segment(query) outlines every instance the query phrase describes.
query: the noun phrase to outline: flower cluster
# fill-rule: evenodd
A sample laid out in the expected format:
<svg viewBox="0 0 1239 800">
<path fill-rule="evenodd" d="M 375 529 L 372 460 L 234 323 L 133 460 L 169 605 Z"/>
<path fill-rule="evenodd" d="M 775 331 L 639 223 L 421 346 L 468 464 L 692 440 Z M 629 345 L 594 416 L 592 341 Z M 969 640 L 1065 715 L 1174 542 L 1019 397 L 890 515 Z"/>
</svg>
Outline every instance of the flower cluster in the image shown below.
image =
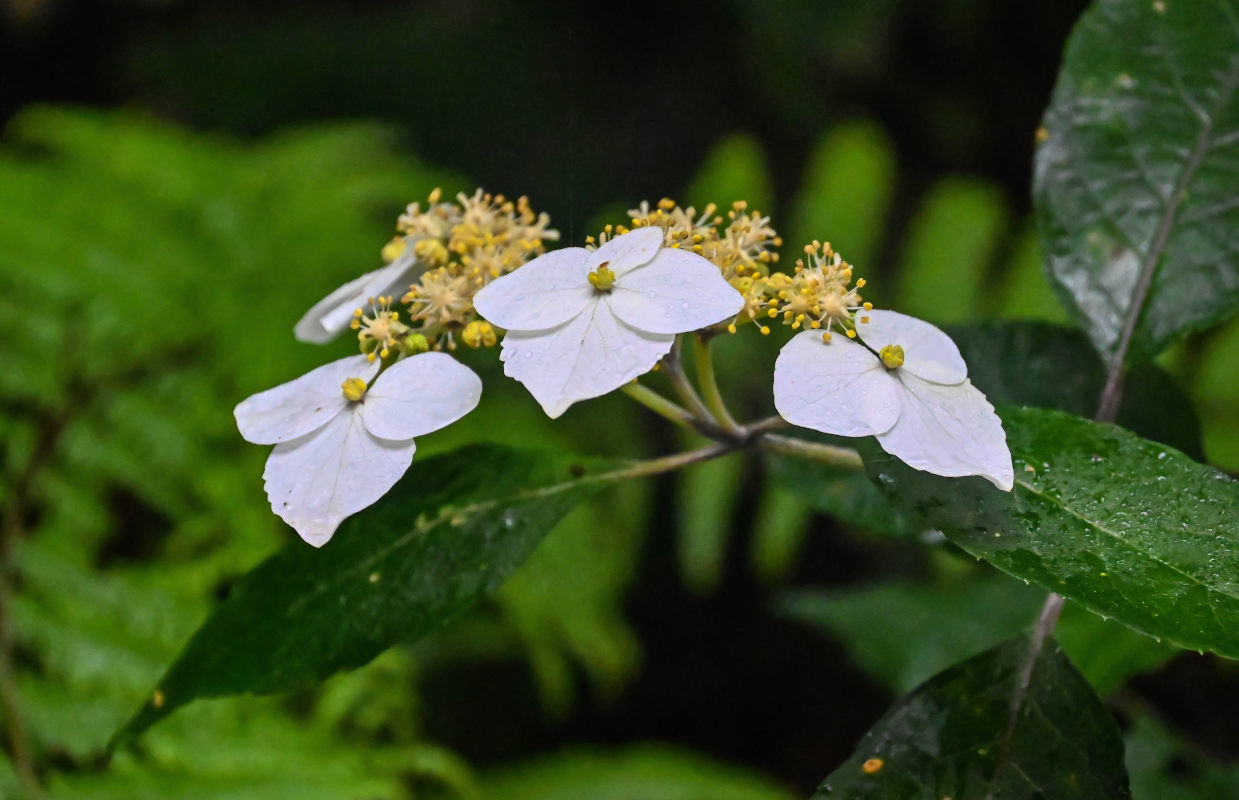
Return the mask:
<svg viewBox="0 0 1239 800">
<path fill-rule="evenodd" d="M 832 329 L 838 329 L 850 338 L 856 337 L 854 312 L 872 310 L 872 303 L 863 302 L 858 290 L 865 286 L 865 279 L 859 279 L 851 286 L 853 269 L 829 244 L 815 241 L 803 248 L 808 261 L 797 259 L 794 274 L 776 273 L 768 278 L 768 316 L 772 318 L 781 317 L 783 323 L 795 330 L 804 327 L 815 330 L 822 329 L 823 341 L 830 342 Z"/>
<path fill-rule="evenodd" d="M 535 213 L 524 196 L 514 201 L 477 189 L 472 195 L 458 194 L 453 202 L 443 202 L 440 189 L 431 191 L 424 209 L 419 202 L 411 203 L 397 221 L 397 234 L 381 251 L 387 265 L 345 284 L 311 308 L 294 329 L 298 339 L 323 344 L 348 327 L 356 329 L 363 354 L 377 351 L 412 353 L 456 348 L 458 339 L 470 347 L 492 346 L 498 341 L 495 330 L 474 312 L 473 297 L 483 286 L 545 252 L 545 243 L 559 240 L 559 233 L 550 227 L 549 215 Z M 394 297 L 407 307 L 403 313 L 392 309 Z"/>
<path fill-rule="evenodd" d="M 502 343 L 503 372 L 524 384 L 550 417 L 557 417 L 576 402 L 618 390 L 666 360 L 691 411 L 648 399 L 648 387 L 633 387 L 634 396 L 682 421 L 686 416 L 733 437 L 736 447 L 751 440 L 751 431 L 734 423 L 722 402 L 708 359 L 708 338 L 750 320 L 765 335 L 772 317 L 798 332 L 781 350 L 774 369 L 774 405 L 786 422 L 840 436 L 874 436 L 883 448 L 914 467 L 947 476 L 980 475 L 1009 490 L 1014 476 L 1002 426 L 988 401 L 967 379 L 967 368 L 953 342 L 936 327 L 896 312 L 876 310 L 858 294 L 864 283 L 829 243 L 811 242 L 791 273 L 777 271 L 779 239 L 768 218 L 738 202 L 723 217 L 711 203 L 700 213 L 667 199 L 630 210 L 631 226 L 610 226 L 586 245 L 544 252 L 544 243 L 559 238 L 545 215 L 536 215 L 523 197 L 515 203 L 480 191 L 445 204 L 435 189 L 425 209 L 413 202 L 398 220 L 399 235 L 383 249 L 387 265 L 350 282 L 316 304 L 294 329 L 299 338 L 322 343 L 351 326 L 358 338 L 361 354 L 332 362 L 282 386 L 254 395 L 236 406 L 237 426 L 248 441 L 274 445 L 264 476 L 271 507 L 313 545 L 325 544 L 344 517 L 379 500 L 412 462 L 415 437 L 439 429 L 474 409 L 482 389 L 479 377 L 446 354 L 459 340 L 474 348 Z M 675 344 L 681 334 L 693 334 L 709 384 L 707 408 L 684 379 Z M 405 309 L 393 310 L 397 289 Z"/>
</svg>

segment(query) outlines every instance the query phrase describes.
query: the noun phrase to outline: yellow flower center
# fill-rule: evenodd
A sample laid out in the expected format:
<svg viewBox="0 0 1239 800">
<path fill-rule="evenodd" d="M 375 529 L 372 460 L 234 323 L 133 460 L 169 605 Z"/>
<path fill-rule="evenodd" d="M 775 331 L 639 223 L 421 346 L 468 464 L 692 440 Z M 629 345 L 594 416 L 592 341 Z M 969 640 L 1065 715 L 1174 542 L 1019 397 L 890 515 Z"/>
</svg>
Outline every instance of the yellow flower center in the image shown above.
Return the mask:
<svg viewBox="0 0 1239 800">
<path fill-rule="evenodd" d="M 345 398 L 352 402 L 359 402 L 364 396 L 367 389 L 367 385 L 365 381 L 355 377 L 346 379 L 342 384 L 342 391 Z"/>
<path fill-rule="evenodd" d="M 886 368 L 890 369 L 894 369 L 902 366 L 905 360 L 905 354 L 903 348 L 899 345 L 887 345 L 880 351 L 879 355 Z"/>
<path fill-rule="evenodd" d="M 590 283 L 596 290 L 604 292 L 611 290 L 615 284 L 616 276 L 614 272 L 609 268 L 609 262 L 603 262 L 597 269 L 589 274 L 588 279 Z"/>
</svg>

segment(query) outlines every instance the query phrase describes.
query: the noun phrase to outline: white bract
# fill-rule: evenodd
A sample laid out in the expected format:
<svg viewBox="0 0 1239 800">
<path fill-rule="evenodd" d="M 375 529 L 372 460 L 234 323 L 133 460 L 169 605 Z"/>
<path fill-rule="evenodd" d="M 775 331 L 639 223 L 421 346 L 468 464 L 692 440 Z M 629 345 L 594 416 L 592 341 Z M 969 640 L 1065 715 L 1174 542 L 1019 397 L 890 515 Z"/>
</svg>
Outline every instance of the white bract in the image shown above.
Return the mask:
<svg viewBox="0 0 1239 800">
<path fill-rule="evenodd" d="M 300 341 L 321 344 L 327 343 L 348 328 L 354 317 L 355 309 L 366 306 L 370 299 L 390 295 L 401 296 L 424 269 L 414 254 L 412 245 L 406 245 L 404 252 L 391 263 L 386 266 L 363 275 L 339 287 L 314 305 L 294 326 L 294 335 Z"/>
<path fill-rule="evenodd" d="M 398 361 L 375 379 L 381 365 L 357 354 L 324 365 L 294 380 L 245 399 L 234 412 L 241 435 L 251 443 L 275 445 L 263 471 L 267 495 L 275 513 L 296 530 L 305 541 L 317 547 L 327 543 L 342 520 L 379 500 L 408 469 L 415 451 L 414 437 L 433 432 L 464 416 L 478 404 L 482 383 L 475 373 L 443 353 L 429 352 Z"/>
<path fill-rule="evenodd" d="M 584 248 L 566 248 L 550 252 L 489 284 L 474 297 L 474 307 L 488 321 L 508 331 L 501 345 L 505 374 L 523 383 L 551 418 L 557 417 L 575 402 L 608 393 L 650 370 L 671 349 L 676 334 L 700 329 L 737 315 L 744 303 L 743 297 L 723 278 L 718 268 L 704 257 L 680 249 L 663 247 L 663 230 L 645 226 L 614 238 L 592 252 Z"/>
<path fill-rule="evenodd" d="M 779 415 L 794 425 L 842 436 L 875 436 L 883 449 L 917 469 L 948 477 L 980 475 L 1007 492 L 1013 487 L 1013 467 L 1002 424 L 992 406 L 967 377 L 967 367 L 953 341 L 934 325 L 897 312 L 875 310 L 857 316 L 856 331 L 864 344 L 836 335 L 824 342 L 821 332 L 805 331 L 784 345 L 775 365 L 774 398 Z"/>
</svg>

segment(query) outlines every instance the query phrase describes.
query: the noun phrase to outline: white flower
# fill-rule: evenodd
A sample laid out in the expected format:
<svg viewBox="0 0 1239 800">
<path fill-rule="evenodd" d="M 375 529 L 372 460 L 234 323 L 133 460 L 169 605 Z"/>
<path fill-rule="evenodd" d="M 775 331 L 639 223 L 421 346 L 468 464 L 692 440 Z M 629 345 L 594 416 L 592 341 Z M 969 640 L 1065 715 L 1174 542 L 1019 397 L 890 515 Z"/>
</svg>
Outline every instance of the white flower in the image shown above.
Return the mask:
<svg viewBox="0 0 1239 800">
<path fill-rule="evenodd" d="M 478 404 L 482 383 L 475 373 L 443 353 L 428 352 L 396 362 L 369 385 L 381 366 L 362 355 L 350 356 L 322 366 L 294 380 L 245 399 L 233 411 L 242 437 L 253 443 L 275 445 L 263 471 L 267 495 L 275 513 L 296 530 L 303 539 L 316 547 L 325 544 L 343 519 L 379 500 L 406 471 L 416 450 L 413 438 L 439 429 L 464 416 Z"/>
<path fill-rule="evenodd" d="M 875 310 L 860 315 L 855 328 L 864 344 L 836 335 L 826 342 L 820 332 L 805 331 L 784 345 L 775 365 L 774 398 L 779 415 L 794 425 L 842 436 L 875 436 L 883 449 L 915 468 L 943 476 L 980 475 L 1007 492 L 1013 487 L 1013 467 L 1002 424 L 984 395 L 972 385 L 959 350 L 947 335 L 929 323 L 897 312 Z"/>
<path fill-rule="evenodd" d="M 339 287 L 313 306 L 294 326 L 294 335 L 300 341 L 321 344 L 327 343 L 348 328 L 354 317 L 355 310 L 366 305 L 370 299 L 393 294 L 397 296 L 404 294 L 410 284 L 424 268 L 413 253 L 413 247 L 406 245 L 404 252 L 391 263 L 386 266 L 363 275 Z"/>
<path fill-rule="evenodd" d="M 584 248 L 566 248 L 550 252 L 489 284 L 474 297 L 475 308 L 487 321 L 507 330 L 501 355 L 507 375 L 523 383 L 551 418 L 558 417 L 574 402 L 608 393 L 651 369 L 671 349 L 676 334 L 701 329 L 737 314 L 745 301 L 709 260 L 684 250 L 663 247 L 663 230 L 645 226 L 612 239 L 592 253 Z"/>
</svg>

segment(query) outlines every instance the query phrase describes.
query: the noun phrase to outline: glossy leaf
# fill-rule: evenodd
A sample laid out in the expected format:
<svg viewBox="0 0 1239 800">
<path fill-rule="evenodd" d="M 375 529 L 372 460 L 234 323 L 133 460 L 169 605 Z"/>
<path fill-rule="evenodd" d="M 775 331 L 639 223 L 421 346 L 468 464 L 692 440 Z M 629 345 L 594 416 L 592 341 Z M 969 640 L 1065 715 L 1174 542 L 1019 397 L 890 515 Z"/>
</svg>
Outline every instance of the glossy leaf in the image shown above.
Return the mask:
<svg viewBox="0 0 1239 800">
<path fill-rule="evenodd" d="M 1239 483 L 1217 470 L 1193 461 L 1177 451 L 1138 437 L 1122 429 L 1047 409 L 1000 408 L 1015 464 L 1016 485 L 1012 492 L 1001 492 L 979 478 L 948 479 L 913 470 L 869 443 L 862 445 L 868 471 L 875 480 L 930 525 L 941 529 L 952 542 L 1011 574 L 1057 592 L 1102 615 L 1187 648 L 1213 651 L 1232 658 L 1239 657 L 1239 522 Z"/>
<path fill-rule="evenodd" d="M 347 520 L 328 546 L 315 550 L 297 541 L 247 574 L 183 649 L 136 716 L 119 732 L 113 744 L 123 744 L 178 707 L 197 698 L 246 693 L 267 694 L 307 685 L 339 671 L 363 665 L 391 645 L 420 639 L 504 581 L 527 558 L 551 527 L 578 501 L 607 480 L 606 464 L 493 446 L 474 446 L 416 463 L 395 488 L 378 504 Z"/>
<path fill-rule="evenodd" d="M 898 702 L 864 737 L 853 756 L 826 779 L 813 800 L 943 800 L 985 800 L 992 797 L 1007 800 L 1117 800 L 1130 797 L 1119 730 L 1107 710 L 1051 639 L 1034 652 L 1030 638 L 1021 635 L 937 675 Z"/>
<path fill-rule="evenodd" d="M 1179 333 L 1206 328 L 1232 313 L 1239 298 L 1239 205 L 1234 200 L 1234 177 L 1239 165 L 1239 5 L 1232 0 L 1202 0 L 1198 2 L 1102 0 L 1085 13 L 1067 45 L 1064 64 L 1044 121 L 1044 139 L 1036 155 L 1034 193 L 1050 276 L 1062 298 L 1085 325 L 1096 349 L 1109 359 L 1116 353 L 1127 318 L 1136 316 L 1132 354 L 1153 355 Z"/>
</svg>

